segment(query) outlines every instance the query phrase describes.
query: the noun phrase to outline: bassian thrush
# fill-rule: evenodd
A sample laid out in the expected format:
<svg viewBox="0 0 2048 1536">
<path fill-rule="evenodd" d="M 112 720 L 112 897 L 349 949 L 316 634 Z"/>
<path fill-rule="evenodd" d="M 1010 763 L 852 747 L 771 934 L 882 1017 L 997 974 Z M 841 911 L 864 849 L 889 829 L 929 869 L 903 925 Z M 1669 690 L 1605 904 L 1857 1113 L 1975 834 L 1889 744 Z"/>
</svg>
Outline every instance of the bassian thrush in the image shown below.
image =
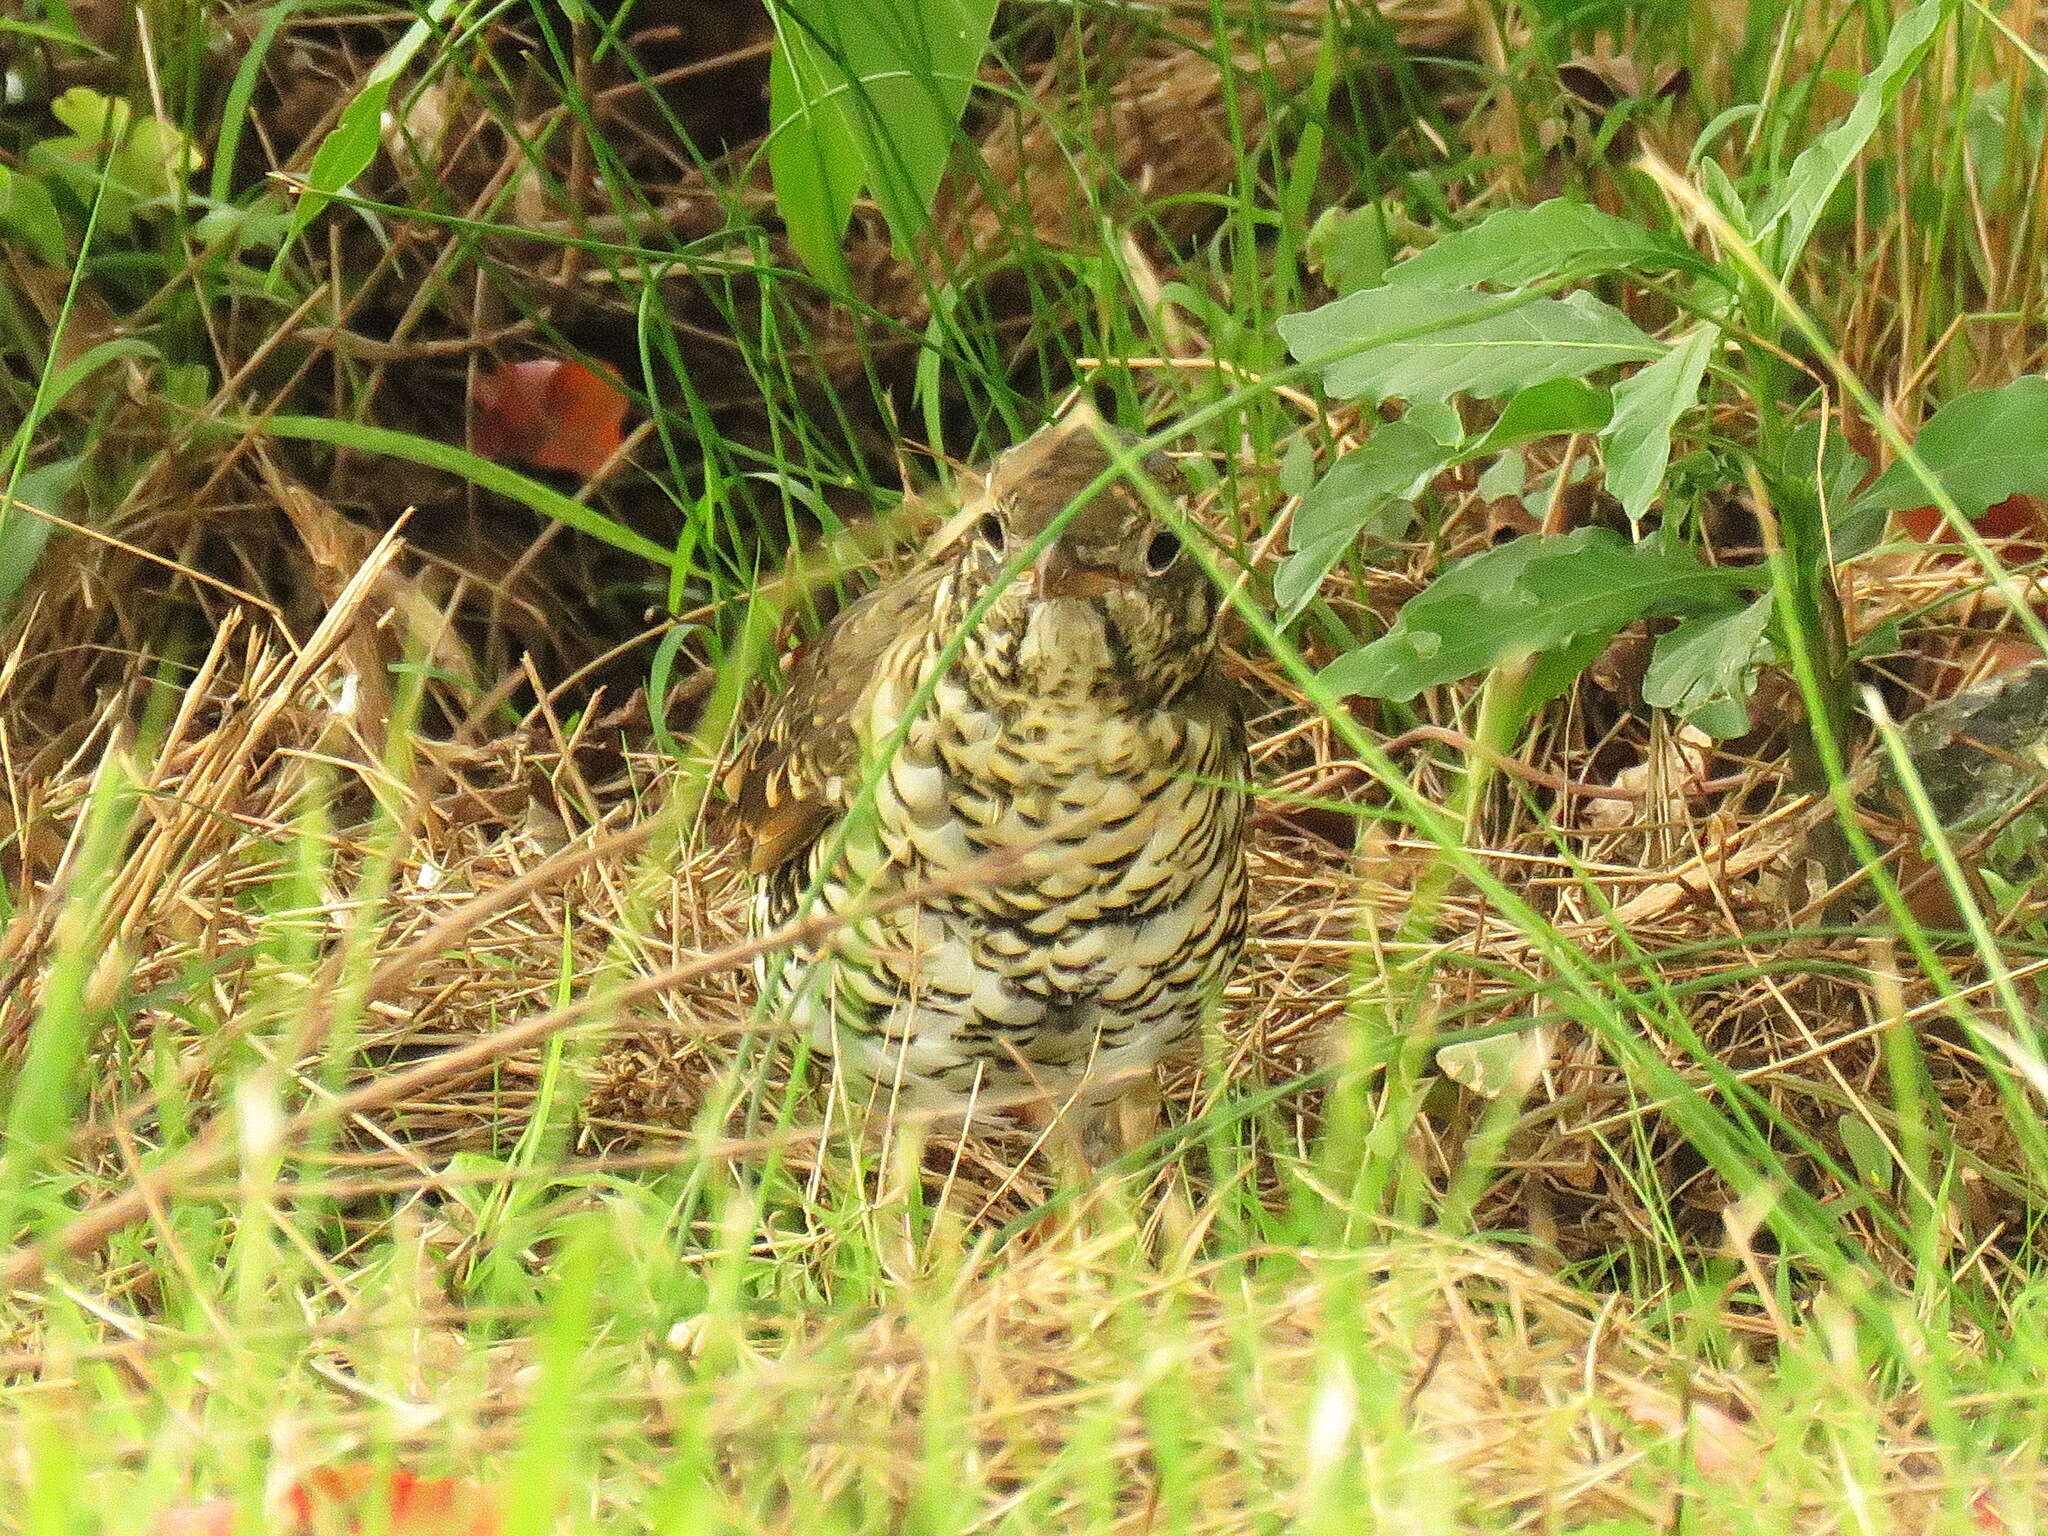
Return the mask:
<svg viewBox="0 0 2048 1536">
<path fill-rule="evenodd" d="M 960 508 L 926 564 L 853 604 L 799 658 L 731 778 L 759 882 L 755 919 L 764 931 L 813 911 L 852 919 L 766 965 L 770 1008 L 831 1060 L 857 1108 L 932 1114 L 953 1123 L 1031 1121 L 1071 1103 L 1089 1140 L 1108 1124 L 1103 1110 L 1126 1088 L 1151 1086 L 1155 1062 L 1194 1034 L 1240 953 L 1248 917 L 1244 842 L 1247 748 L 1234 694 L 1216 666 L 1217 588 L 1125 476 L 1075 505 L 1130 440 L 1083 406 L 964 481 Z M 1145 457 L 1141 472 L 1170 495 L 1182 484 L 1170 459 Z M 1006 581 L 1004 568 L 1040 551 Z"/>
</svg>

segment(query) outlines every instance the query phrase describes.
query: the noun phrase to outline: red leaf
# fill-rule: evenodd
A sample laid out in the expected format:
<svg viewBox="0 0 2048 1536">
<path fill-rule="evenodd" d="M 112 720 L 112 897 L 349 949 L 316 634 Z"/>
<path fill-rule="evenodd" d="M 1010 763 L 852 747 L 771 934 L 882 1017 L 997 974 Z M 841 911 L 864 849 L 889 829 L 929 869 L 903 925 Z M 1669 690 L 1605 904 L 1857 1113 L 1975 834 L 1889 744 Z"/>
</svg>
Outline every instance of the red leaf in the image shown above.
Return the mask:
<svg viewBox="0 0 2048 1536">
<path fill-rule="evenodd" d="M 490 458 L 592 476 L 621 445 L 628 402 L 612 370 L 555 358 L 508 363 L 475 380 L 473 441 L 477 451 Z"/>
<path fill-rule="evenodd" d="M 2037 539 L 2048 537 L 2048 506 L 2041 499 L 2021 492 L 1990 506 L 1973 521 L 1978 534 L 1993 545 L 2025 534 Z M 1920 542 L 1954 542 L 1956 536 L 1936 507 L 1924 506 L 1900 511 L 1897 515 L 1900 528 L 1909 537 Z M 1999 551 L 2004 559 L 2021 561 L 2039 557 L 2040 549 L 2036 543 L 2009 546 Z"/>
</svg>

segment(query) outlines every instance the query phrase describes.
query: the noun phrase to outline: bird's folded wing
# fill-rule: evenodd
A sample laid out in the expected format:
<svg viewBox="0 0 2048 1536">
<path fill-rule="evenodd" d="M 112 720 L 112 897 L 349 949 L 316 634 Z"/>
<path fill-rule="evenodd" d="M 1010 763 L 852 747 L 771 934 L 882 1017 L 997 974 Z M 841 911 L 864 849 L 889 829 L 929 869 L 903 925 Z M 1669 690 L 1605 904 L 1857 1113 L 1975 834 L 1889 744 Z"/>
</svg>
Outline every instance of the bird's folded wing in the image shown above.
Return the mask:
<svg viewBox="0 0 2048 1536">
<path fill-rule="evenodd" d="M 887 652 L 931 623 L 931 597 L 941 572 L 929 567 L 876 590 L 845 611 L 795 661 L 786 692 L 772 704 L 726 783 L 751 842 L 749 865 L 755 874 L 767 873 L 801 856 L 831 825 L 858 792 L 862 748 L 856 717 Z"/>
</svg>

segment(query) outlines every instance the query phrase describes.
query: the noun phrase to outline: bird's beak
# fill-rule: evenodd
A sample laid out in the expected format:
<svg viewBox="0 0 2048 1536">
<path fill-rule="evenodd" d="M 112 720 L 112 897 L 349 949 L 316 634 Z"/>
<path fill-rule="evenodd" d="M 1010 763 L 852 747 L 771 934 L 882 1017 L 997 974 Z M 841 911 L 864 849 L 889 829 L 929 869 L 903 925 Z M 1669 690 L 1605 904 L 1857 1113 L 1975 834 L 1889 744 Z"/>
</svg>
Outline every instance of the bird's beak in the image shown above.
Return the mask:
<svg viewBox="0 0 2048 1536">
<path fill-rule="evenodd" d="M 1041 553 L 1032 569 L 1034 596 L 1041 601 L 1054 598 L 1093 598 L 1129 585 L 1129 581 L 1122 571 L 1079 564 L 1072 561 L 1058 545 L 1054 544 Z"/>
</svg>

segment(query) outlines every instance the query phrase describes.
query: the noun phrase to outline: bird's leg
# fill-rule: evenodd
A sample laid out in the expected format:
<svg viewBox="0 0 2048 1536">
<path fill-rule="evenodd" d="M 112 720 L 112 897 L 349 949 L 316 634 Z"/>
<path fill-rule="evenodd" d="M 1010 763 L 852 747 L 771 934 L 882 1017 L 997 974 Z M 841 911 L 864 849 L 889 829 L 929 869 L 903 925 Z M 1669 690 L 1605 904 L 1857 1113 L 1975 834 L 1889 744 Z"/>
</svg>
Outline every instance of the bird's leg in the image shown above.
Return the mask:
<svg viewBox="0 0 2048 1536">
<path fill-rule="evenodd" d="M 1159 1133 L 1164 1107 L 1157 1069 L 1149 1069 L 1143 1073 L 1127 1092 L 1113 1102 L 1118 1140 L 1118 1155 L 1134 1150 L 1148 1142 Z"/>
<path fill-rule="evenodd" d="M 1098 1166 L 1089 1132 L 1097 1111 L 1070 1103 L 1061 1096 L 1041 1092 L 1019 1102 L 1012 1112 L 1019 1127 L 1032 1132 L 1058 1187 L 1080 1187 L 1092 1182 Z"/>
</svg>

